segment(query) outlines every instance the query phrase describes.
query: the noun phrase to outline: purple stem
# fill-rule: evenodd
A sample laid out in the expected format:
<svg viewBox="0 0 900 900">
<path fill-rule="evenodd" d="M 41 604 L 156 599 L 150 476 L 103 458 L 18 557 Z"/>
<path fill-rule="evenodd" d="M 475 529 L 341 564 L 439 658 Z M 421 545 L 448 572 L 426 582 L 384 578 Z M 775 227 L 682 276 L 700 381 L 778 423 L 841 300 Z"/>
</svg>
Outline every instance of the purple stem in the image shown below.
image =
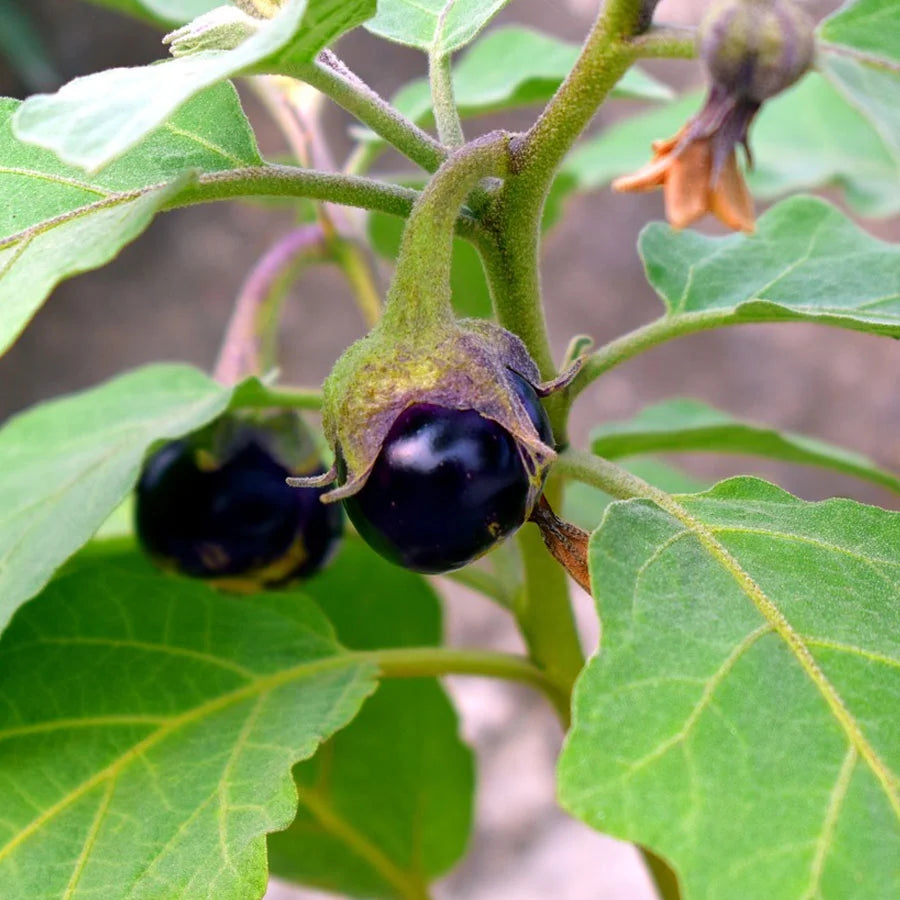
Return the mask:
<svg viewBox="0 0 900 900">
<path fill-rule="evenodd" d="M 302 259 L 321 257 L 326 248 L 323 232 L 318 224 L 308 224 L 300 227 L 283 236 L 266 251 L 247 276 L 235 305 L 214 371 L 214 378 L 221 383 L 231 385 L 249 375 L 260 374 L 263 363 L 262 344 L 265 338 L 263 312 L 273 292 L 290 268 Z"/>
</svg>

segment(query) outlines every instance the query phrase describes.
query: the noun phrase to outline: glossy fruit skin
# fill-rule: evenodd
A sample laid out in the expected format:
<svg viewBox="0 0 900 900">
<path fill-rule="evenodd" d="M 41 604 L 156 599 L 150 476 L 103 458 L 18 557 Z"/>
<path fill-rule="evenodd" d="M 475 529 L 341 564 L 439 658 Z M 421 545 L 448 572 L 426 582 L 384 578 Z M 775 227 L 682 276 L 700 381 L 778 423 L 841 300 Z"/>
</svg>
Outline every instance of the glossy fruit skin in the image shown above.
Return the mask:
<svg viewBox="0 0 900 900">
<path fill-rule="evenodd" d="M 349 517 L 363 538 L 381 555 L 397 564 L 416 571 L 435 574 L 460 568 L 483 554 L 520 527 L 528 516 L 529 480 L 516 440 L 502 426 L 472 410 L 459 410 L 423 403 L 408 407 L 395 420 L 363 489 L 343 502 Z M 533 388 L 523 378 L 517 389 L 542 440 L 552 445 L 552 430 Z"/>
<path fill-rule="evenodd" d="M 216 467 L 200 467 L 194 446 L 187 440 L 172 441 L 154 454 L 146 463 L 137 487 L 135 520 L 138 538 L 145 549 L 162 567 L 243 590 L 280 584 L 311 574 L 323 565 L 334 549 L 342 531 L 341 509 L 320 503 L 321 490 L 289 488 L 284 479 L 293 473 L 272 456 L 262 435 L 257 441 L 250 430 Z"/>
<path fill-rule="evenodd" d="M 523 404 L 541 440 L 551 448 L 555 445 L 554 436 L 549 418 L 533 386 L 522 376 L 517 372 L 510 370 L 514 382 L 517 395 Z"/>
</svg>

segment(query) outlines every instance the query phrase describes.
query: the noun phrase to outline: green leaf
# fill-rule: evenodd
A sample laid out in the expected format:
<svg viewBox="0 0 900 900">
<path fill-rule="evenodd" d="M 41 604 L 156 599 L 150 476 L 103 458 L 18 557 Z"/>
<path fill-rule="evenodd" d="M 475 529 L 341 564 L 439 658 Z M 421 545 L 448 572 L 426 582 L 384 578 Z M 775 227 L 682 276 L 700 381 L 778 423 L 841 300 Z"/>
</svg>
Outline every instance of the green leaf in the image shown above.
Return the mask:
<svg viewBox="0 0 900 900">
<path fill-rule="evenodd" d="M 41 590 L 56 568 L 92 536 L 134 486 L 145 451 L 157 440 L 177 437 L 210 422 L 227 407 L 231 392 L 191 367 L 158 364 L 123 375 L 88 391 L 39 405 L 9 420 L 0 432 L 0 631 L 21 603 Z"/>
<path fill-rule="evenodd" d="M 238 75 L 279 71 L 281 66 L 308 62 L 326 45 L 367 18 L 374 12 L 374 0 L 288 0 L 278 16 L 261 24 L 258 32 L 233 50 L 205 52 L 140 67 L 111 69 L 73 80 L 54 94 L 30 97 L 15 114 L 14 127 L 19 139 L 50 149 L 65 161 L 91 171 L 109 164 L 162 125 L 195 95 L 215 84 Z"/>
<path fill-rule="evenodd" d="M 860 0 L 844 7 L 820 25 L 819 66 L 825 74 L 881 135 L 895 162 L 895 179 L 900 171 L 900 110 L 896 101 L 900 90 L 900 4 L 895 0 Z"/>
<path fill-rule="evenodd" d="M 300 797 L 299 815 L 289 830 L 269 836 L 269 864 L 276 875 L 335 892 L 355 896 L 402 898 L 425 895 L 428 881 L 446 871 L 463 854 L 471 825 L 473 785 L 472 754 L 459 739 L 457 718 L 444 692 L 432 678 L 384 682 L 351 725 L 328 742 L 313 758 L 294 769 Z M 329 616 L 343 645 L 359 650 L 441 643 L 441 612 L 437 598 L 423 577 L 388 564 L 357 540 L 348 540 L 338 560 L 304 587 Z"/>
<path fill-rule="evenodd" d="M 743 421 L 694 399 L 677 398 L 647 407 L 630 420 L 605 423 L 593 431 L 591 437 L 592 449 L 595 454 L 610 459 L 638 454 L 665 452 L 705 452 L 759 455 L 801 464 L 821 466 L 873 482 L 900 493 L 900 477 L 879 467 L 867 457 L 797 433 L 781 431 L 751 422 Z"/>
<path fill-rule="evenodd" d="M 816 322 L 896 337 L 900 336 L 900 248 L 872 238 L 831 205 L 812 197 L 798 197 L 783 201 L 759 219 L 757 234 L 710 238 L 691 231 L 677 232 L 662 223 L 653 223 L 642 232 L 639 246 L 649 280 L 664 302 L 669 317 L 683 317 L 686 330 L 702 321 L 708 327 L 735 323 L 791 320 Z"/>
<path fill-rule="evenodd" d="M 844 5 L 840 10 L 823 22 L 819 30 L 821 38 L 829 42 L 862 51 L 878 59 L 900 62 L 900 2 L 896 0 L 858 0 Z"/>
<path fill-rule="evenodd" d="M 104 265 L 148 226 L 157 212 L 182 187 L 184 174 L 188 170 L 216 171 L 261 164 L 255 140 L 232 85 L 221 84 L 197 96 L 169 122 L 104 171 L 92 176 L 60 162 L 52 153 L 20 142 L 12 133 L 11 121 L 20 103 L 0 98 L 0 353 L 5 352 L 56 285 L 67 277 Z"/>
<path fill-rule="evenodd" d="M 753 194 L 766 199 L 797 191 L 829 186 L 842 187 L 851 206 L 865 216 L 888 216 L 900 212 L 900 149 L 886 141 L 882 132 L 826 80 L 814 73 L 807 76 L 792 89 L 765 104 L 750 132 L 755 166 L 748 174 Z M 650 142 L 672 135 L 699 109 L 703 96 L 698 92 L 685 95 L 673 104 L 635 116 L 578 145 L 560 171 L 571 180 L 572 188 L 583 191 L 601 188 L 615 178 L 638 168 L 650 155 Z"/>
<path fill-rule="evenodd" d="M 463 118 L 547 102 L 573 67 L 580 50 L 580 46 L 519 26 L 508 26 L 494 29 L 478 40 L 460 59 L 453 69 L 454 96 L 460 113 Z M 671 88 L 633 66 L 612 91 L 612 95 L 619 98 L 663 101 L 672 99 Z M 409 118 L 421 124 L 428 124 L 431 117 L 431 95 L 427 79 L 416 79 L 403 87 L 392 99 L 392 105 Z M 361 138 L 370 142 L 381 142 L 381 138 L 369 131 L 360 131 Z"/>
<path fill-rule="evenodd" d="M 492 316 L 493 308 L 485 273 L 478 253 L 472 245 L 458 237 L 454 241 L 451 281 L 453 305 L 460 316 L 488 318 Z M 369 237 L 374 250 L 379 254 L 392 262 L 396 261 L 405 222 L 401 219 L 381 213 L 369 213 L 368 222 Z"/>
<path fill-rule="evenodd" d="M 378 0 L 377 13 L 365 26 L 371 33 L 391 41 L 420 49 L 427 52 L 438 44 L 444 53 L 450 53 L 469 43 L 494 16 L 507 4 L 510 0 Z M 442 32 L 438 33 L 442 13 L 446 10 Z"/>
<path fill-rule="evenodd" d="M 89 2 L 163 26 L 183 24 L 219 6 L 228 4 L 222 0 L 89 0 Z"/>
<path fill-rule="evenodd" d="M 326 620 L 313 604 L 294 594 L 282 598 L 293 605 L 289 616 L 246 600 L 226 597 L 201 584 L 159 575 L 144 576 L 98 564 L 62 577 L 19 613 L 0 644 L 0 792 L 4 799 L 0 827 L 0 897 L 139 898 L 183 897 L 246 900 L 263 895 L 267 883 L 265 833 L 288 826 L 297 807 L 290 767 L 313 754 L 321 742 L 352 719 L 375 686 L 375 668 L 337 646 Z"/>
<path fill-rule="evenodd" d="M 881 136 L 891 153 L 897 168 L 900 172 L 900 111 L 896 102 L 900 89 L 900 63 L 893 69 L 884 69 L 833 53 L 823 55 L 822 67 L 824 71 L 853 105 L 866 117 Z"/>
<path fill-rule="evenodd" d="M 648 500 L 613 504 L 589 546 L 592 578 L 603 626 L 601 647 L 577 683 L 573 725 L 559 765 L 559 784 L 563 806 L 594 827 L 651 848 L 677 870 L 685 899 L 698 898 L 891 897 L 900 893 L 900 781 L 900 719 L 895 715 L 900 684 L 900 515 L 842 499 L 808 504 L 767 483 L 743 477 L 724 482 L 705 494 L 665 502 L 668 512 Z"/>
<path fill-rule="evenodd" d="M 696 493 L 707 488 L 708 484 L 688 474 L 676 467 L 652 457 L 635 457 L 620 463 L 622 467 L 663 491 L 670 493 Z M 614 498 L 597 488 L 579 481 L 572 480 L 565 485 L 564 518 L 588 531 L 593 531 L 601 521 L 604 512 Z M 113 532 L 112 524 L 109 531 Z"/>
</svg>

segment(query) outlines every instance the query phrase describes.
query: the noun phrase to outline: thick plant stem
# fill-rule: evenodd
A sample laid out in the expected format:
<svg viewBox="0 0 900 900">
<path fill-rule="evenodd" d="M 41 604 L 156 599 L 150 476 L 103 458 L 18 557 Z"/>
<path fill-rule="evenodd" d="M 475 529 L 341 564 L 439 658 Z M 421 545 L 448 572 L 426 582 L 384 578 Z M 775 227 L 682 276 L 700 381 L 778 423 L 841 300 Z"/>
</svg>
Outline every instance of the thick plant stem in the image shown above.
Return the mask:
<svg viewBox="0 0 900 900">
<path fill-rule="evenodd" d="M 324 235 L 318 225 L 306 225 L 291 231 L 274 244 L 254 266 L 244 283 L 236 303 L 213 375 L 222 384 L 233 384 L 250 374 L 261 374 L 273 368 L 276 362 L 278 324 L 284 295 L 299 266 L 313 259 L 323 258 L 325 251 Z"/>
<path fill-rule="evenodd" d="M 568 579 L 565 571 L 546 549 L 537 526 L 527 525 L 519 533 L 518 539 L 522 552 L 525 576 L 524 586 L 516 599 L 514 610 L 519 628 L 526 642 L 531 658 L 568 696 L 584 664 L 584 656 L 577 631 L 570 601 Z M 560 506 L 562 483 L 555 479 L 548 483 L 545 493 L 551 505 Z"/>
<path fill-rule="evenodd" d="M 425 334 L 433 323 L 453 319 L 450 285 L 454 228 L 462 204 L 483 177 L 505 175 L 508 165 L 508 135 L 496 132 L 467 144 L 451 156 L 433 177 L 416 202 L 403 233 L 395 274 L 388 293 L 387 304 L 382 323 L 387 328 L 401 328 L 413 333 Z"/>
<path fill-rule="evenodd" d="M 430 172 L 435 171 L 447 157 L 449 151 L 437 141 L 397 111 L 349 69 L 331 51 L 324 51 L 315 62 L 300 65 L 285 73 L 304 81 L 319 90 L 366 125 L 414 162 Z"/>
<path fill-rule="evenodd" d="M 632 0 L 610 0 L 596 21 L 572 70 L 530 130 L 511 143 L 512 170 L 485 223 L 495 233 L 496 253 L 486 261 L 499 322 L 522 337 L 546 381 L 557 375 L 545 323 L 539 267 L 541 221 L 547 196 L 561 161 L 609 92 L 637 57 L 628 40 L 639 23 L 641 4 Z M 565 446 L 567 405 L 563 394 L 549 399 L 547 406 L 558 442 Z"/>
<path fill-rule="evenodd" d="M 402 648 L 353 653 L 354 657 L 374 663 L 384 677 L 422 677 L 452 675 L 463 675 L 499 678 L 524 683 L 543 693 L 552 704 L 565 728 L 569 720 L 569 693 L 540 669 L 523 657 L 496 652 L 438 647 Z"/>
</svg>

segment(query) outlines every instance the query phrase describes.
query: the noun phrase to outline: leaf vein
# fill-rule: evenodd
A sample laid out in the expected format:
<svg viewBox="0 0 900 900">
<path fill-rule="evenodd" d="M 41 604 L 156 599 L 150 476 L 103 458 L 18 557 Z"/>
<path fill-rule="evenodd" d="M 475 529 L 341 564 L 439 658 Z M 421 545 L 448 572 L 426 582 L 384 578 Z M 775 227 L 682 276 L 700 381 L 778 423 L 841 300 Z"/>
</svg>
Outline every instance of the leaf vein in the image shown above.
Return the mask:
<svg viewBox="0 0 900 900">
<path fill-rule="evenodd" d="M 632 763 L 625 774 L 626 780 L 651 763 L 662 757 L 671 749 L 686 739 L 704 711 L 710 704 L 715 692 L 742 656 L 761 638 L 774 630 L 772 625 L 767 622 L 744 637 L 742 641 L 735 646 L 719 667 L 706 682 L 700 698 L 677 733 L 672 735 L 644 756 Z"/>
<path fill-rule="evenodd" d="M 63 900 L 70 900 L 81 878 L 87 863 L 91 851 L 97 839 L 102 824 L 109 809 L 115 788 L 115 779 L 110 779 L 101 797 L 99 805 L 85 839 L 71 877 L 63 895 Z"/>
<path fill-rule="evenodd" d="M 812 900 L 819 892 L 828 850 L 833 840 L 840 812 L 847 794 L 852 776 L 858 757 L 857 748 L 851 744 L 841 766 L 833 789 L 830 796 L 823 823 L 821 832 L 817 841 L 811 869 L 811 884 L 801 900 Z"/>
</svg>

